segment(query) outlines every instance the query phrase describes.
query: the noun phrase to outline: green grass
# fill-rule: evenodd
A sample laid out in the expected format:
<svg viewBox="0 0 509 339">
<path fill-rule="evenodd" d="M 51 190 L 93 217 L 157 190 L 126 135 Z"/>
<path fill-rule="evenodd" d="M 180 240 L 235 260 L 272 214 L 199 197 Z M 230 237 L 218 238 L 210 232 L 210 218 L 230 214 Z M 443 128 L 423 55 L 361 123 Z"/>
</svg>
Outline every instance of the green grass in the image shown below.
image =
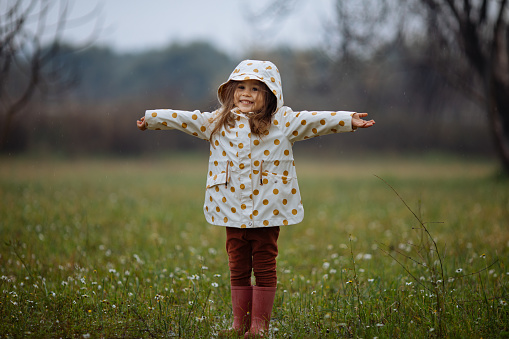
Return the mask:
<svg viewBox="0 0 509 339">
<path fill-rule="evenodd" d="M 296 163 L 306 214 L 304 223 L 283 228 L 279 239 L 278 286 L 270 332 L 276 338 L 359 337 L 367 338 L 420 337 L 509 337 L 509 181 L 495 177 L 495 163 L 452 159 L 406 159 L 332 160 L 297 157 Z M 40 160 L 0 158 L 0 337 L 186 337 L 210 337 L 232 322 L 224 228 L 207 225 L 202 214 L 207 158 L 204 154 L 195 157 L 176 156 L 153 160 Z M 388 185 L 373 175 L 386 179 L 409 206 L 410 211 Z M 433 237 L 427 237 L 421 221 Z"/>
</svg>

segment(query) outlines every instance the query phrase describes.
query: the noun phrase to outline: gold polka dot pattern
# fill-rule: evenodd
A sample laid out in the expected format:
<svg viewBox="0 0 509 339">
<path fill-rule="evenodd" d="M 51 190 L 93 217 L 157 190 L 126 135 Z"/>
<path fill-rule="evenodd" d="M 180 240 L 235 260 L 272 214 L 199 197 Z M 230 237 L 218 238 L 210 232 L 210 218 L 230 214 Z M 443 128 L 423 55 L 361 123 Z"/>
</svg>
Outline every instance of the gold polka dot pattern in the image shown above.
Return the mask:
<svg viewBox="0 0 509 339">
<path fill-rule="evenodd" d="M 304 214 L 293 156 L 292 147 L 294 142 L 328 134 L 352 131 L 351 122 L 351 112 L 335 111 L 304 111 L 296 112 L 283 105 L 281 78 L 275 65 L 269 62 L 249 60 L 239 63 L 228 80 L 249 78 L 263 81 L 276 96 L 278 100 L 277 109 L 273 116 L 272 123 L 261 138 L 250 132 L 248 115 L 242 113 L 237 109 L 232 110 L 234 125 L 227 129 L 223 128 L 211 139 L 206 185 L 205 201 L 203 209 L 208 222 L 215 225 L 243 228 L 268 227 L 296 224 L 302 221 Z M 208 141 L 213 128 L 212 124 L 217 112 L 184 111 L 170 109 L 146 110 L 145 119 L 147 128 L 155 130 L 169 130 L 176 129 Z M 224 84 L 218 89 L 218 96 L 221 100 L 221 89 Z"/>
</svg>

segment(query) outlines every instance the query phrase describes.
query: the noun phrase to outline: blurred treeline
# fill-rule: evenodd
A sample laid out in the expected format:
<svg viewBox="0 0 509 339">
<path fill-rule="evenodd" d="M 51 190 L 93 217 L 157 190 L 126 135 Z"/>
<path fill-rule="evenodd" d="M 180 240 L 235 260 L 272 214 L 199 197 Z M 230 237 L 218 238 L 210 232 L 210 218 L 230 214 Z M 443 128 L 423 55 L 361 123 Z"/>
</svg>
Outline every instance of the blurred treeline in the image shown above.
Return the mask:
<svg viewBox="0 0 509 339">
<path fill-rule="evenodd" d="M 69 46 L 61 48 L 58 61 L 69 70 L 73 85 L 52 96 L 40 96 L 15 117 L 7 148 L 10 153 L 48 153 L 68 156 L 83 155 L 135 155 L 209 148 L 207 143 L 179 132 L 140 132 L 134 123 L 147 109 L 166 108 L 207 111 L 218 108 L 216 89 L 228 76 L 241 59 L 254 58 L 274 61 L 281 71 L 286 105 L 296 110 L 349 110 L 369 113 L 377 123 L 374 128 L 340 137 L 326 136 L 301 143 L 296 147 L 315 152 L 322 150 L 339 153 L 360 152 L 428 153 L 437 152 L 492 155 L 492 145 L 485 118 L 480 109 L 447 84 L 446 80 L 431 66 L 417 44 L 392 43 L 362 58 L 349 56 L 333 57 L 321 50 L 298 51 L 285 48 L 271 51 L 253 51 L 241 57 L 230 57 L 206 42 L 195 42 L 187 45 L 173 44 L 166 48 L 133 54 L 119 54 L 107 48 L 97 46 L 78 51 Z"/>
</svg>

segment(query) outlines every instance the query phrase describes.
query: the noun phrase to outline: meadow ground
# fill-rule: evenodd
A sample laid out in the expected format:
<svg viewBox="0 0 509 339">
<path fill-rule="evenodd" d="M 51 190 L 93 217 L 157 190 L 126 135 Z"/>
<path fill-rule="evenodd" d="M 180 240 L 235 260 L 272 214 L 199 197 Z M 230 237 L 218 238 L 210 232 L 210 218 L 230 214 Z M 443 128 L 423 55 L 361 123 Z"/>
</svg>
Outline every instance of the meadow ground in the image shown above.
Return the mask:
<svg viewBox="0 0 509 339">
<path fill-rule="evenodd" d="M 489 161 L 426 157 L 409 159 L 395 158 L 338 161 L 297 157 L 296 162 L 306 215 L 304 223 L 282 228 L 279 241 L 278 286 L 271 325 L 271 336 L 278 338 L 357 337 L 369 338 L 418 337 L 509 337 L 509 180 L 495 176 L 496 164 Z M 224 228 L 206 224 L 202 213 L 207 157 L 199 156 L 168 156 L 155 159 L 71 160 L 0 158 L 0 337 L 73 337 L 77 338 L 116 337 L 212 337 L 232 321 Z"/>
</svg>

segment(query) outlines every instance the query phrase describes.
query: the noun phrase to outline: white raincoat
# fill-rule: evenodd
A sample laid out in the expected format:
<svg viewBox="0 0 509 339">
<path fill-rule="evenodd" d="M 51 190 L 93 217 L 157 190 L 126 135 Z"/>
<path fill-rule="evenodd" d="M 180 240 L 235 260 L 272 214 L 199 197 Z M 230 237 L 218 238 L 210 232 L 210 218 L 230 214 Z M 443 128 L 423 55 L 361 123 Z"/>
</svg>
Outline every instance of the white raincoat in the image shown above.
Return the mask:
<svg viewBox="0 0 509 339">
<path fill-rule="evenodd" d="M 268 61 L 246 60 L 237 65 L 227 81 L 254 79 L 264 82 L 277 98 L 277 109 L 273 116 L 269 130 L 261 138 L 250 132 L 248 116 L 235 109 L 231 112 L 236 115 L 235 126 L 227 129 L 223 127 L 214 135 L 210 149 L 210 155 L 206 185 L 204 212 L 208 222 L 215 225 L 243 228 L 272 227 L 299 223 L 303 220 L 304 212 L 298 185 L 292 149 L 293 142 L 328 134 L 352 131 L 351 121 L 353 112 L 335 111 L 307 111 L 295 112 L 283 105 L 282 85 L 279 72 L 274 64 Z M 185 111 L 169 109 L 146 110 L 145 119 L 147 128 L 157 130 L 177 129 L 208 141 L 213 127 L 210 122 L 218 112 Z M 217 89 L 219 99 L 224 84 Z"/>
</svg>

